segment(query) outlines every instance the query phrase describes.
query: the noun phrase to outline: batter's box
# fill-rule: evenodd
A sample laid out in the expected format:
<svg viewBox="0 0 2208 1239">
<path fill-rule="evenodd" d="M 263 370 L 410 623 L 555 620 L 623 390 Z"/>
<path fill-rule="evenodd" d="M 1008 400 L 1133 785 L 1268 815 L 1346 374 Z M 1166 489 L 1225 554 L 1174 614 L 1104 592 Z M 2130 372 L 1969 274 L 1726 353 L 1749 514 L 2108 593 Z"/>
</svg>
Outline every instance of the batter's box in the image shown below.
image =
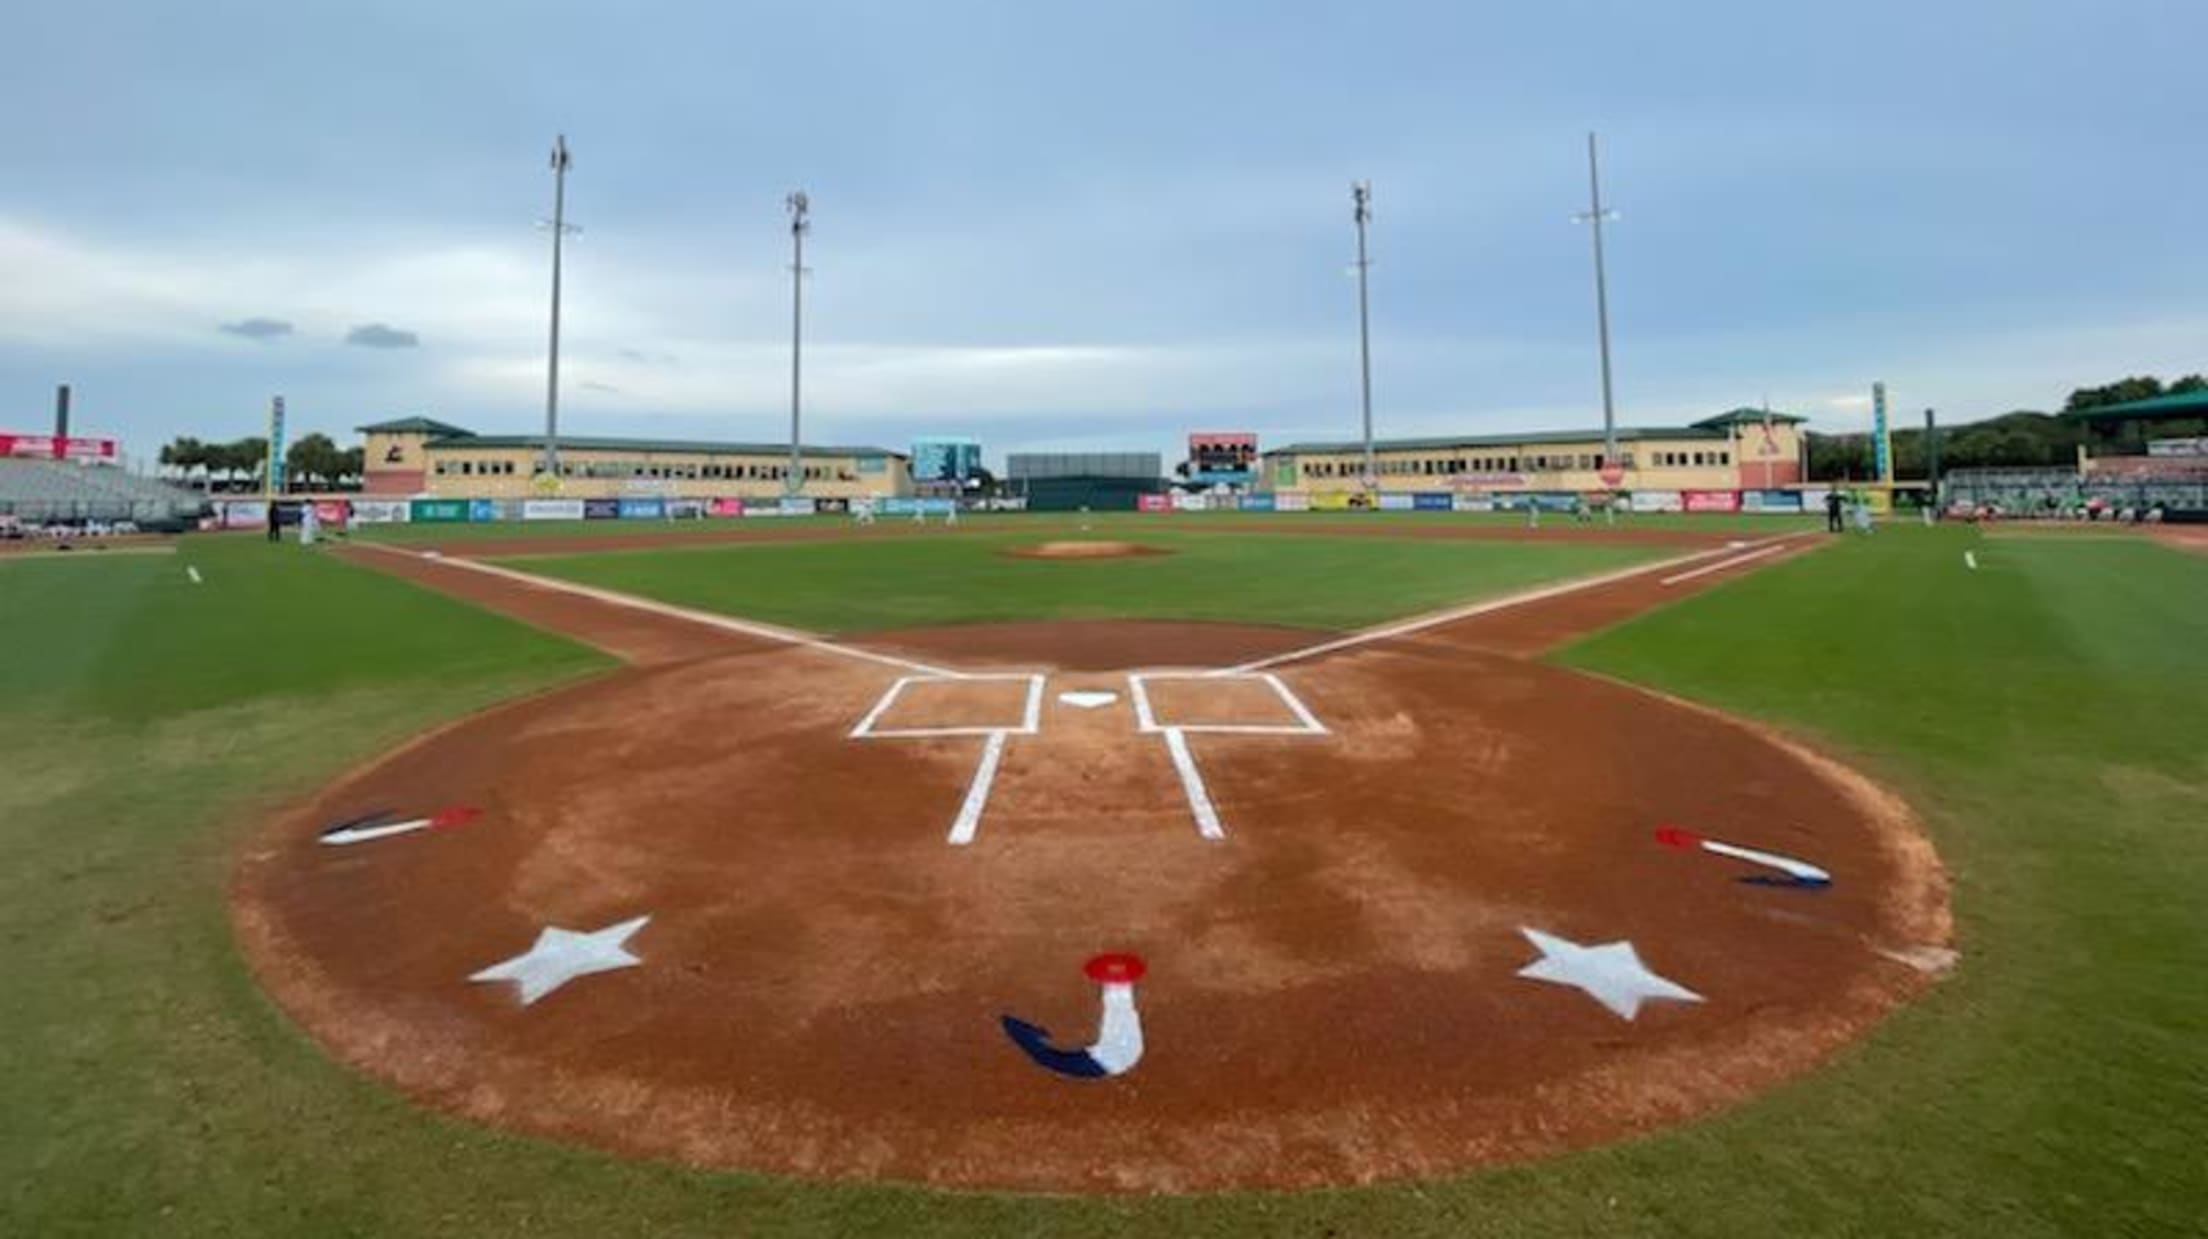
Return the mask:
<svg viewBox="0 0 2208 1239">
<path fill-rule="evenodd" d="M 1324 735 L 1329 733 L 1306 706 L 1275 674 L 1263 673 L 1154 672 L 1129 674 L 1129 683 L 1140 732 L 1155 734 L 1168 732 L 1273 735 Z"/>
<path fill-rule="evenodd" d="M 953 677 L 909 676 L 897 679 L 850 733 L 853 739 L 958 736 L 1033 735 L 1038 729 L 1045 676 L 1027 674 L 977 674 Z"/>
</svg>

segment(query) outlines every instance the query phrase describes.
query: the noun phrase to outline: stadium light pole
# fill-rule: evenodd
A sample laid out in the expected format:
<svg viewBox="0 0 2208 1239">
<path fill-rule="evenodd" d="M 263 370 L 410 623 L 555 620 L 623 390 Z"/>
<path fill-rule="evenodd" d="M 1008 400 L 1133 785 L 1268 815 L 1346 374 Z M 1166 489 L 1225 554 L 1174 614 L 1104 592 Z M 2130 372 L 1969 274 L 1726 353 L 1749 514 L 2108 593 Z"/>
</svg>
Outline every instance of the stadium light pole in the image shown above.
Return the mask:
<svg viewBox="0 0 2208 1239">
<path fill-rule="evenodd" d="M 555 178 L 554 213 L 549 225 L 552 236 L 552 265 L 544 459 L 544 471 L 555 480 L 559 475 L 557 425 L 563 241 L 572 228 L 566 223 L 564 213 L 564 181 L 571 162 L 563 134 L 557 136 L 550 158 L 550 166 Z"/>
<path fill-rule="evenodd" d="M 801 492 L 803 480 L 801 445 L 801 381 L 803 285 L 806 272 L 803 257 L 805 235 L 809 230 L 809 197 L 802 189 L 786 196 L 793 248 L 792 275 L 792 327 L 789 462 L 784 493 L 794 497 Z"/>
<path fill-rule="evenodd" d="M 1367 245 L 1367 233 L 1370 216 L 1371 187 L 1368 181 L 1360 180 L 1352 184 L 1353 211 L 1357 234 L 1357 268 L 1360 339 L 1361 397 L 1363 448 L 1363 485 L 1368 490 L 1375 488 L 1377 484 L 1372 412 L 1368 280 L 1370 262 Z"/>
<path fill-rule="evenodd" d="M 1603 227 L 1605 222 L 1616 218 L 1616 213 L 1604 207 L 1601 194 L 1596 133 L 1589 131 L 1587 145 L 1591 200 L 1589 210 L 1576 216 L 1577 221 L 1591 224 L 1597 303 L 1599 352 L 1604 425 L 1604 466 L 1613 467 L 1619 460 L 1615 422 L 1609 333 Z"/>
</svg>

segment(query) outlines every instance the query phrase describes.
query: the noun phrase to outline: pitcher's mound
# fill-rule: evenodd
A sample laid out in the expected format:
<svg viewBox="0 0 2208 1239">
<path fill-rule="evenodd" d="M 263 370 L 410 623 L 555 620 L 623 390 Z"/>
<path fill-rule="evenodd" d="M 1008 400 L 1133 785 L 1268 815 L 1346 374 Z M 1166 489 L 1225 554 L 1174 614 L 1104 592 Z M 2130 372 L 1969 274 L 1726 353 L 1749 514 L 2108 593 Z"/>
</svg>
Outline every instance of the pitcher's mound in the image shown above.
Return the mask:
<svg viewBox="0 0 2208 1239">
<path fill-rule="evenodd" d="M 1099 559 L 1170 554 L 1163 548 L 1122 541 L 1102 540 L 1051 541 L 1009 549 L 1006 553 L 1017 557 L 1047 559 Z"/>
</svg>

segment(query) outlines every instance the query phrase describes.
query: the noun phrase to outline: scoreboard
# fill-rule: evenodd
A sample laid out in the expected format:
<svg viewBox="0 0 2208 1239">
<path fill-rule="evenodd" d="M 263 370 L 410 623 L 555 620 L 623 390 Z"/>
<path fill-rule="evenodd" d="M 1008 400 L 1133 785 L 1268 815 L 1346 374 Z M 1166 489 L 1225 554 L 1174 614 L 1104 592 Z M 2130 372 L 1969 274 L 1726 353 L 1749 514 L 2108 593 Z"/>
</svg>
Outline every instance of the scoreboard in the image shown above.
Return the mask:
<svg viewBox="0 0 2208 1239">
<path fill-rule="evenodd" d="M 1192 479 L 1206 483 L 1249 484 L 1255 480 L 1258 453 L 1256 433 L 1243 432 L 1196 432 L 1189 435 L 1189 456 Z"/>
</svg>

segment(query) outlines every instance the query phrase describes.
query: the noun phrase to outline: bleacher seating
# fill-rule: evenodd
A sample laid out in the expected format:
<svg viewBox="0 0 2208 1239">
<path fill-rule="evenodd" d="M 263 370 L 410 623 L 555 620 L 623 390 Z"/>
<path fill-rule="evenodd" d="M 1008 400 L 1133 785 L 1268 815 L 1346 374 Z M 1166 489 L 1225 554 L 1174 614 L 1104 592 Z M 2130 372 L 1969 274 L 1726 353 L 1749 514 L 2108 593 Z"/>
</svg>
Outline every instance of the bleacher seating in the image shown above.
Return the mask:
<svg viewBox="0 0 2208 1239">
<path fill-rule="evenodd" d="M 0 514 L 13 515 L 28 523 L 132 520 L 144 524 L 186 520 L 196 515 L 205 505 L 200 495 L 153 479 L 138 477 L 112 467 L 33 459 L 0 459 Z"/>
<path fill-rule="evenodd" d="M 2089 508 L 2117 511 L 2161 509 L 2176 519 L 2197 519 L 2194 514 L 2208 512 L 2208 476 L 2169 468 L 2133 467 L 2114 469 L 1964 469 L 1947 472 L 1941 480 L 1942 503 L 1977 508 L 1992 507 L 2011 517 L 2071 517 Z"/>
</svg>

